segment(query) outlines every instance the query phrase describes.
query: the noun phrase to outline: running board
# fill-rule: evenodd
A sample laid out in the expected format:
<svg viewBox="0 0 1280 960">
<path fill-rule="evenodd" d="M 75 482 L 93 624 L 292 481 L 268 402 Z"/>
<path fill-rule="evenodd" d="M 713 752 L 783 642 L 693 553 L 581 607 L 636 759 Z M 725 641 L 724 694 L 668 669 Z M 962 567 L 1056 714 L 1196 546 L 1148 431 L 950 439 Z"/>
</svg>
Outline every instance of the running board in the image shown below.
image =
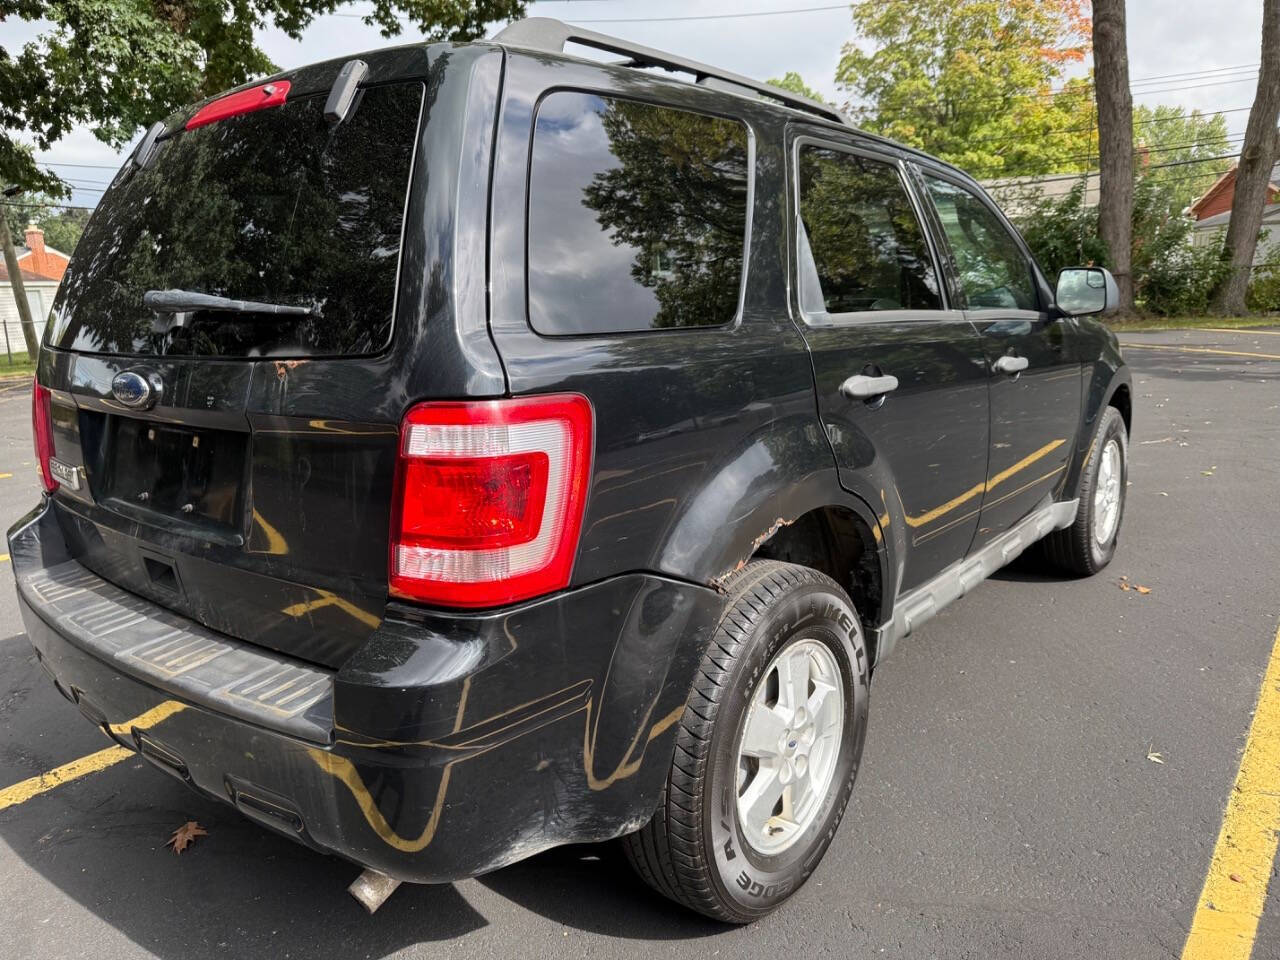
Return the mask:
<svg viewBox="0 0 1280 960">
<path fill-rule="evenodd" d="M 949 604 L 963 596 L 1051 532 L 1070 526 L 1077 516 L 1078 500 L 1049 502 L 977 552 L 948 567 L 932 580 L 900 596 L 895 604 L 893 619 L 876 629 L 876 664 L 880 663 L 893 649 L 897 641 L 908 636 Z"/>
</svg>

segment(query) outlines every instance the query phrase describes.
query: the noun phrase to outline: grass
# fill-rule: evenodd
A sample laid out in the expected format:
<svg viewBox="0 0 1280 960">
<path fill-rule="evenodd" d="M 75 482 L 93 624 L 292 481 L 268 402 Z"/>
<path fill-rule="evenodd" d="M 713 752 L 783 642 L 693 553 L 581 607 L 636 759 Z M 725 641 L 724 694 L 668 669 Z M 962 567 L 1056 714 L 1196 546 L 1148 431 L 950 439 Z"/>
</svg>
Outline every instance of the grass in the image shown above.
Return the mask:
<svg viewBox="0 0 1280 960">
<path fill-rule="evenodd" d="M 8 355 L 0 355 L 0 380 L 18 376 L 30 376 L 34 374 L 36 364 L 30 360 L 26 352 L 13 351 L 12 356 L 12 363 L 8 362 Z"/>
<path fill-rule="evenodd" d="M 1259 315 L 1239 317 L 1207 316 L 1187 316 L 1169 317 L 1134 315 L 1135 316 L 1108 318 L 1105 322 L 1109 327 L 1117 332 L 1134 332 L 1168 330 L 1214 328 L 1221 329 L 1234 328 L 1245 329 L 1253 327 L 1275 326 L 1280 325 L 1280 316 L 1268 315 Z"/>
</svg>

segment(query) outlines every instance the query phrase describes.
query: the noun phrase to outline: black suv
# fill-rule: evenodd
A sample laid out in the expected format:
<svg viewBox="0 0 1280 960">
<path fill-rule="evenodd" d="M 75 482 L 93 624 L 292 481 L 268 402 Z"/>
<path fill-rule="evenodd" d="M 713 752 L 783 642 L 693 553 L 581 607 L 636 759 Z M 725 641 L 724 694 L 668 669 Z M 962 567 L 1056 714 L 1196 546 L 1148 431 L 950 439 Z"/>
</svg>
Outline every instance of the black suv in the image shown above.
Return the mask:
<svg viewBox="0 0 1280 960">
<path fill-rule="evenodd" d="M 831 108 L 723 71 L 551 21 L 523 20 L 491 42 L 408 46 L 299 69 L 213 99 L 153 127 L 116 177 L 84 232 L 52 312 L 34 390 L 34 436 L 47 497 L 8 533 L 23 615 L 42 665 L 87 719 L 158 767 L 270 828 L 400 880 L 432 883 L 483 873 L 560 843 L 618 839 L 651 886 L 698 911 L 736 923 L 761 917 L 796 890 L 819 862 L 847 805 L 863 745 L 871 670 L 904 636 L 1034 543 L 1067 572 L 1093 574 L 1111 559 L 1123 510 L 1132 387 L 1114 336 L 1091 318 L 1114 302 L 1114 282 L 1096 267 L 1066 271 L 1052 290 L 1017 234 L 972 178 L 929 156 L 853 129 Z M 564 54 L 568 42 L 623 56 L 613 64 Z"/>
</svg>

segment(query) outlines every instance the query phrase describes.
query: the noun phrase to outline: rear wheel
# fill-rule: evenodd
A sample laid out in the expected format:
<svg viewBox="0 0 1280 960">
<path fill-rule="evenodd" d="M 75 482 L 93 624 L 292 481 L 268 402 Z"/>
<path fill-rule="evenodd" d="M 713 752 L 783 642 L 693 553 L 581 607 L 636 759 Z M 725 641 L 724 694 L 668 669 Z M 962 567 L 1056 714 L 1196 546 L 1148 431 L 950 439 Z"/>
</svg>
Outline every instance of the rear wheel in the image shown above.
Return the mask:
<svg viewBox="0 0 1280 960">
<path fill-rule="evenodd" d="M 1049 534 L 1043 542 L 1045 555 L 1054 565 L 1068 572 L 1084 576 L 1095 574 L 1108 564 L 1114 555 L 1122 519 L 1127 488 L 1127 432 L 1121 413 L 1115 407 L 1106 407 L 1081 477 L 1078 492 L 1079 502 L 1076 518 L 1071 527 Z"/>
<path fill-rule="evenodd" d="M 851 793 L 865 735 L 868 698 L 868 665 L 859 620 L 848 597 L 834 581 L 809 568 L 773 561 L 754 561 L 724 585 L 729 594 L 717 632 L 705 656 L 677 734 L 675 756 L 659 808 L 649 824 L 623 841 L 629 860 L 643 878 L 660 893 L 703 914 L 732 923 L 748 923 L 774 910 L 806 881 L 830 844 Z"/>
</svg>

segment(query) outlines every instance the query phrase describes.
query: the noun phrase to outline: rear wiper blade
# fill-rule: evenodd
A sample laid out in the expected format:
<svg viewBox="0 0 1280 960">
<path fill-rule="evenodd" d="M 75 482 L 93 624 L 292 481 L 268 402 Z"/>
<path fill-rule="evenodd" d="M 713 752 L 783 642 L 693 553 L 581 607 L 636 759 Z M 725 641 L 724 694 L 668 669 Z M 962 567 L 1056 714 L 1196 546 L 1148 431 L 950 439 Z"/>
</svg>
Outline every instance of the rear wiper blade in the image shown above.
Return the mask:
<svg viewBox="0 0 1280 960">
<path fill-rule="evenodd" d="M 178 289 L 145 291 L 142 305 L 159 313 L 170 314 L 197 311 L 212 311 L 267 314 L 287 316 L 320 316 L 319 305 L 298 306 L 232 299 L 225 297 Z"/>
</svg>

